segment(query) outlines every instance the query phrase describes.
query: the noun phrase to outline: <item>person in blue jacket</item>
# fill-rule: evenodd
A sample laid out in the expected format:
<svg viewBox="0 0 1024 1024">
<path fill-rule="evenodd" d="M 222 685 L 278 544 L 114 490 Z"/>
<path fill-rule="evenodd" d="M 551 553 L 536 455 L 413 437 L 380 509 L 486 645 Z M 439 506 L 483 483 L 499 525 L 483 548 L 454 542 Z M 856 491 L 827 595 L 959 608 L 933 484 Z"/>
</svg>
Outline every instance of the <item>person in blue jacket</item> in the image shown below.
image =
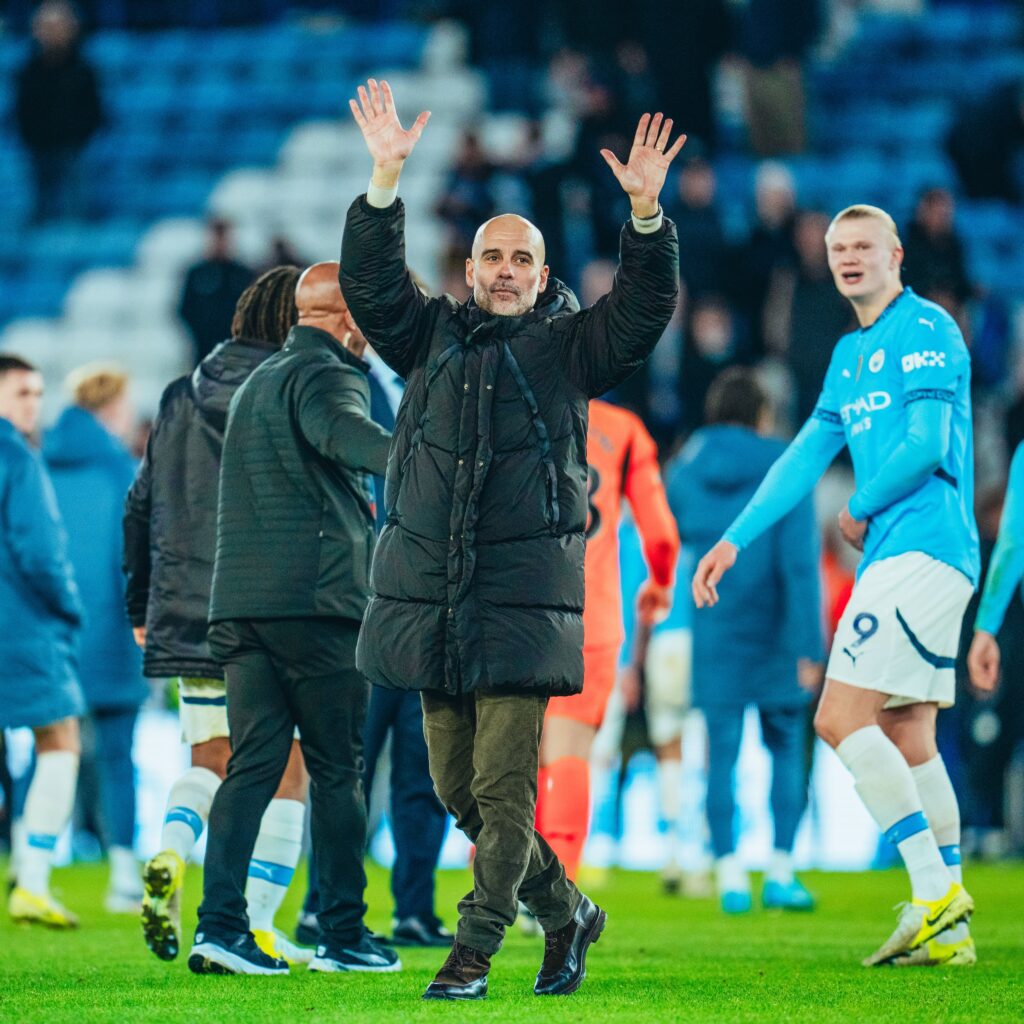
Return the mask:
<svg viewBox="0 0 1024 1024">
<path fill-rule="evenodd" d="M 101 818 L 110 864 L 110 878 L 105 904 L 108 912 L 137 914 L 142 896 L 140 872 L 133 851 L 136 820 L 135 772 L 132 757 L 133 734 L 139 710 L 149 691 L 142 675 L 141 658 L 125 614 L 121 568 L 123 544 L 121 527 L 125 496 L 135 476 L 135 461 L 120 438 L 128 434 L 133 422 L 126 374 L 112 367 L 87 366 L 69 376 L 72 401 L 45 436 L 43 451 L 69 538 L 69 555 L 87 612 L 81 636 L 79 675 L 96 737 L 96 757 L 100 786 Z"/>
<path fill-rule="evenodd" d="M 773 768 L 770 801 L 774 827 L 774 848 L 761 897 L 766 907 L 812 910 L 814 900 L 794 874 L 792 853 L 797 826 L 806 804 L 805 733 L 808 692 L 819 680 L 823 652 L 818 573 L 818 534 L 811 497 L 807 497 L 751 545 L 717 607 L 693 617 L 693 704 L 705 714 L 709 743 L 707 813 L 716 863 L 716 877 L 723 910 L 735 914 L 751 909 L 750 881 L 736 854 L 736 804 L 733 779 L 748 705 L 758 708 L 763 740 L 771 753 Z M 707 393 L 705 424 L 666 469 L 667 493 L 684 545 L 698 552 L 712 546 L 752 496 L 766 471 L 785 448 L 781 442 L 765 436 L 772 425 L 769 399 L 750 370 L 736 366 L 721 373 Z"/>
<path fill-rule="evenodd" d="M 0 728 L 32 727 L 35 740 L 36 763 L 21 819 L 15 830 L 8 909 L 13 920 L 61 928 L 75 928 L 78 918 L 54 899 L 48 887 L 55 843 L 70 819 L 77 780 L 79 756 L 78 717 L 85 707 L 76 672 L 75 648 L 83 611 L 66 551 L 66 538 L 46 468 L 27 440 L 37 429 L 43 386 L 42 377 L 30 363 L 14 355 L 0 354 L 0 633 Z"/>
</svg>

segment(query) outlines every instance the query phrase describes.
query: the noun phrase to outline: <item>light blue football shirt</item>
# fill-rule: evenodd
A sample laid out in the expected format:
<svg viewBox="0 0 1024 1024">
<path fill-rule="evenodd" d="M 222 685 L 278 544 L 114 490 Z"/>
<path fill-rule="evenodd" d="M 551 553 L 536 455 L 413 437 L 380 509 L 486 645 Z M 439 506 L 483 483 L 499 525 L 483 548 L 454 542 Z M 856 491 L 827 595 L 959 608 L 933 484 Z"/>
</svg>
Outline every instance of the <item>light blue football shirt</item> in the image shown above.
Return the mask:
<svg viewBox="0 0 1024 1024">
<path fill-rule="evenodd" d="M 814 416 L 833 431 L 842 431 L 851 454 L 858 489 L 849 503 L 852 516 L 869 520 L 860 572 L 874 562 L 917 550 L 956 568 L 976 584 L 980 566 L 978 536 L 973 511 L 973 436 L 970 390 L 970 355 L 957 324 L 945 310 L 905 287 L 872 325 L 844 335 L 836 345 Z M 908 409 L 919 401 L 940 401 L 951 406 L 949 445 L 941 466 L 916 489 L 879 509 L 870 507 L 865 486 L 884 468 L 908 434 Z"/>
</svg>

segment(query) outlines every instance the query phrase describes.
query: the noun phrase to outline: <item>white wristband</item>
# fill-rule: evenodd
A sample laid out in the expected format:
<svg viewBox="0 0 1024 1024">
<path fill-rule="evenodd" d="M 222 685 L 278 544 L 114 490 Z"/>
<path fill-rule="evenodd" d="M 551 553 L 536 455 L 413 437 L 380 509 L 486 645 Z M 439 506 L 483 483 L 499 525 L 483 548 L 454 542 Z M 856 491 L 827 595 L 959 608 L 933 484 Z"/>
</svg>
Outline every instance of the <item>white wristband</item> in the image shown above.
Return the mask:
<svg viewBox="0 0 1024 1024">
<path fill-rule="evenodd" d="M 369 205 L 376 208 L 387 208 L 394 202 L 398 194 L 398 189 L 397 184 L 391 188 L 384 188 L 380 186 L 376 186 L 371 180 L 366 193 L 366 198 Z"/>
<path fill-rule="evenodd" d="M 643 234 L 656 232 L 661 229 L 664 218 L 660 205 L 657 214 L 650 218 L 638 218 L 635 214 L 631 214 L 633 227 L 639 233 Z"/>
</svg>

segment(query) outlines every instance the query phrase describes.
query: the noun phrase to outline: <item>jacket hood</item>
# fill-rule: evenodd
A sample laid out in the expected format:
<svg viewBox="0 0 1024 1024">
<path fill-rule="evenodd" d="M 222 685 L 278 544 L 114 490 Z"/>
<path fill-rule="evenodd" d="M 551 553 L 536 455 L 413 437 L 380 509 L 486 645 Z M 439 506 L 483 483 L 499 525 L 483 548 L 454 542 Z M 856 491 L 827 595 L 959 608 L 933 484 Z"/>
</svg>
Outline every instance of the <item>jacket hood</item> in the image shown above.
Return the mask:
<svg viewBox="0 0 1024 1024">
<path fill-rule="evenodd" d="M 122 442 L 109 433 L 91 412 L 76 406 L 69 406 L 62 413 L 52 428 L 45 434 L 42 451 L 45 461 L 52 467 L 69 467 L 113 461 L 122 461 L 128 453 Z"/>
<path fill-rule="evenodd" d="M 229 404 L 234 394 L 255 368 L 277 351 L 277 347 L 264 342 L 246 339 L 230 339 L 221 343 L 203 359 L 193 372 L 190 381 L 190 387 L 195 403 L 203 417 L 222 434 L 225 428 Z"/>
<path fill-rule="evenodd" d="M 762 479 L 770 466 L 784 449 L 781 442 L 760 436 L 749 428 L 733 425 L 721 425 L 704 428 L 694 434 L 680 455 L 680 461 L 693 481 L 704 491 L 723 493 L 748 490 Z"/>
</svg>

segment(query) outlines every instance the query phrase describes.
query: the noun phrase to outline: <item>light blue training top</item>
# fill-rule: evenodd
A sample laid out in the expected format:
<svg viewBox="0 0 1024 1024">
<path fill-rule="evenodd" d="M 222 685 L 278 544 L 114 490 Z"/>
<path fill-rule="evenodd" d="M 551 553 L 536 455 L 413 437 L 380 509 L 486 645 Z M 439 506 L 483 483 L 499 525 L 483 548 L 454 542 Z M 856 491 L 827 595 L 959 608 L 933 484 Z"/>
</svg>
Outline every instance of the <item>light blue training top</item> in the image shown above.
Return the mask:
<svg viewBox="0 0 1024 1024">
<path fill-rule="evenodd" d="M 858 576 L 873 562 L 910 552 L 922 552 L 955 568 L 976 585 L 980 567 L 978 536 L 973 511 L 973 439 L 970 391 L 970 357 L 958 326 L 945 310 L 905 287 L 871 325 L 843 336 L 836 345 L 815 411 L 766 476 L 756 493 L 723 537 L 742 549 L 792 509 L 812 488 L 845 444 L 850 450 L 857 487 L 848 507 L 853 517 L 868 523 Z"/>
<path fill-rule="evenodd" d="M 1011 463 L 1008 484 L 998 537 L 991 559 L 975 623 L 975 629 L 997 634 L 1001 628 L 1006 611 L 1014 594 L 1024 578 L 1024 442 L 1017 447 Z"/>
</svg>

